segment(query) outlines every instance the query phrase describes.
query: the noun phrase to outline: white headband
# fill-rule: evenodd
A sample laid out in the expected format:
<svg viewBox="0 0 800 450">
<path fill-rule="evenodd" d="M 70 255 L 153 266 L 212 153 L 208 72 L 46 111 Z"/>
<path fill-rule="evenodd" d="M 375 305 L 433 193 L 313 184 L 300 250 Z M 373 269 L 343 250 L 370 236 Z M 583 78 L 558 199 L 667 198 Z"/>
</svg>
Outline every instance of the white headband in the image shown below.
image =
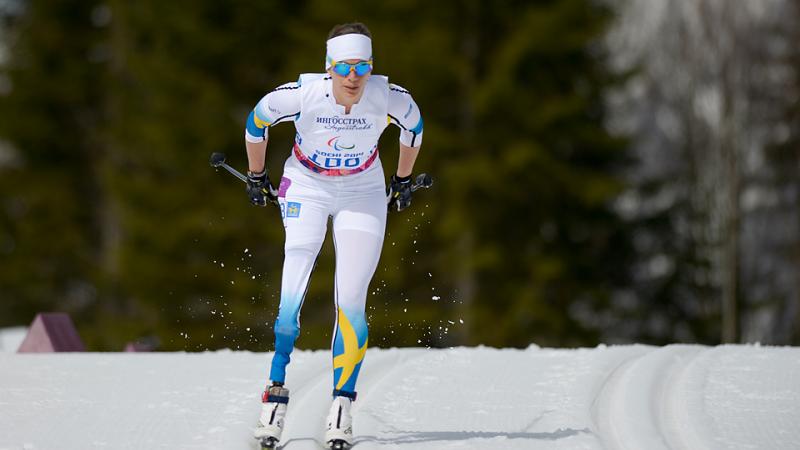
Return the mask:
<svg viewBox="0 0 800 450">
<path fill-rule="evenodd" d="M 342 61 L 350 59 L 368 60 L 372 59 L 372 52 L 371 39 L 363 34 L 354 34 L 356 33 L 337 36 L 328 40 L 327 45 L 326 70 L 331 67 L 331 60 L 336 61 Z"/>
</svg>

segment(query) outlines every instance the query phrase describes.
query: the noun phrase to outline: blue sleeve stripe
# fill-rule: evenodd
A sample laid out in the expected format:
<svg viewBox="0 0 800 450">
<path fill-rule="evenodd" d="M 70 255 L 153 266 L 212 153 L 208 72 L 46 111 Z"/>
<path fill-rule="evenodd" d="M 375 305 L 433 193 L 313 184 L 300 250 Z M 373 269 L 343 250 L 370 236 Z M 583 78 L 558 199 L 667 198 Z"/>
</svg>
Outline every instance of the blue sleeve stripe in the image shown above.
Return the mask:
<svg viewBox="0 0 800 450">
<path fill-rule="evenodd" d="M 413 128 L 408 131 L 412 131 L 410 132 L 417 134 L 421 134 L 423 130 L 423 121 L 421 115 L 418 124 Z"/>
<path fill-rule="evenodd" d="M 260 127 L 256 124 L 256 120 L 255 111 L 251 111 L 247 119 L 246 125 L 246 129 L 249 134 L 254 137 L 264 137 L 265 133 L 266 127 Z"/>
</svg>

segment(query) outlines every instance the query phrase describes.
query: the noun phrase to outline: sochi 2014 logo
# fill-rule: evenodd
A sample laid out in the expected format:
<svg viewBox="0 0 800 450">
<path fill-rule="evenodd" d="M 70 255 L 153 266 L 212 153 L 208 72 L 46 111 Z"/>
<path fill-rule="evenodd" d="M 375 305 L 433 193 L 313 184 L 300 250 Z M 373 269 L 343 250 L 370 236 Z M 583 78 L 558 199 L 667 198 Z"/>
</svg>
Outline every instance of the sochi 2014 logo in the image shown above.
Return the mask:
<svg viewBox="0 0 800 450">
<path fill-rule="evenodd" d="M 327 143 L 327 145 L 335 150 L 340 151 L 344 151 L 351 150 L 355 148 L 355 145 L 344 145 L 339 142 L 340 136 L 336 136 L 336 137 L 330 139 Z"/>
</svg>

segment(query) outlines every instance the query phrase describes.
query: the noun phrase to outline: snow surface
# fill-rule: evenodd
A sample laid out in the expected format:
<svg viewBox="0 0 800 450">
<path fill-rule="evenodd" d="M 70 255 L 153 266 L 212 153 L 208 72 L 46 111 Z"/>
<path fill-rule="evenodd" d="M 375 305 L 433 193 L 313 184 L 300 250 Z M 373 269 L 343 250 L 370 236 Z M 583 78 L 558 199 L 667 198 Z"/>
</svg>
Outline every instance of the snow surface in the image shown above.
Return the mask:
<svg viewBox="0 0 800 450">
<path fill-rule="evenodd" d="M 26 336 L 28 331 L 27 327 L 22 326 L 18 327 L 4 328 L 0 329 L 0 352 L 16 352 Z"/>
<path fill-rule="evenodd" d="M 406 449 L 796 449 L 800 448 L 800 349 L 750 346 L 711 347 L 682 345 L 655 347 L 635 345 L 569 350 L 530 348 L 524 350 L 483 348 L 425 349 L 369 349 L 359 381 L 359 397 L 354 407 L 355 449 L 387 448 Z M 0 449 L 257 449 L 250 432 L 257 418 L 271 354 L 223 351 L 202 353 L 112 353 L 22 354 L 0 353 Z M 328 351 L 295 351 L 286 381 L 292 393 L 283 440 L 284 449 L 320 449 L 332 382 Z"/>
</svg>

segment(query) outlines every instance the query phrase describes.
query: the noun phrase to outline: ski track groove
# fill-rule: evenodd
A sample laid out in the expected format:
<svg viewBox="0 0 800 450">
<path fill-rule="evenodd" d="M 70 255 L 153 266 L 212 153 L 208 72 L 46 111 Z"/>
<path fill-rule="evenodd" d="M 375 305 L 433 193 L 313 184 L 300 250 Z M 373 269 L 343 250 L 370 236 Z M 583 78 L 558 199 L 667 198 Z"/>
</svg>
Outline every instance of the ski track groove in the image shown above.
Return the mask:
<svg viewBox="0 0 800 450">
<path fill-rule="evenodd" d="M 365 450 L 369 448 L 376 448 L 380 431 L 379 426 L 382 425 L 397 433 L 397 428 L 383 420 L 369 408 L 371 399 L 376 391 L 394 378 L 409 362 L 419 360 L 429 355 L 425 350 L 418 350 L 418 354 L 412 356 L 404 355 L 399 359 L 387 353 L 378 353 L 378 355 L 384 355 L 381 360 L 369 365 L 369 373 L 381 374 L 374 381 L 371 377 L 365 378 L 362 382 L 364 386 L 363 395 L 360 393 L 353 412 L 354 420 L 354 447 Z"/>
<path fill-rule="evenodd" d="M 697 417 L 692 416 L 687 408 L 686 387 L 690 379 L 689 374 L 697 371 L 696 361 L 709 349 L 694 345 L 672 345 L 654 349 L 625 359 L 613 370 L 602 385 L 592 405 L 592 417 L 603 447 L 610 450 L 702 450 L 710 447 L 695 431 Z"/>
<path fill-rule="evenodd" d="M 669 449 L 677 450 L 681 449 L 694 450 L 700 450 L 709 448 L 702 444 L 703 440 L 697 433 L 695 428 L 697 424 L 692 423 L 688 408 L 687 387 L 690 382 L 689 374 L 693 373 L 699 369 L 698 365 L 701 355 L 706 355 L 710 350 L 693 347 L 688 349 L 681 355 L 676 358 L 662 384 L 658 402 L 654 405 L 658 410 L 658 428 Z"/>
<path fill-rule="evenodd" d="M 323 366 L 316 370 L 314 375 L 298 382 L 291 382 L 294 387 L 290 394 L 291 399 L 286 418 L 286 423 L 279 449 L 283 450 L 328 449 L 323 441 L 324 435 L 325 421 L 330 403 L 333 376 L 330 358 L 324 358 Z M 426 356 L 424 351 L 412 357 L 404 356 L 400 358 L 386 352 L 368 351 L 359 376 L 359 383 L 363 388 L 359 390 L 358 398 L 353 407 L 353 417 L 362 417 L 366 414 L 371 415 L 364 407 L 374 391 L 408 362 Z M 366 449 L 363 437 L 363 431 L 377 433 L 377 430 L 362 430 L 357 425 L 353 427 L 355 432 L 354 447 Z M 320 364 L 321 357 L 312 360 L 295 362 L 295 364 Z M 374 382 L 372 374 L 381 374 Z M 260 448 L 256 442 L 254 448 Z"/>
<path fill-rule="evenodd" d="M 285 428 L 278 448 L 282 450 L 300 450 L 307 449 L 316 450 L 328 448 L 322 443 L 324 422 L 329 404 L 322 400 L 328 398 L 324 393 L 332 381 L 331 369 L 323 367 L 316 371 L 314 376 L 307 378 L 304 382 L 295 384 L 294 392 L 290 391 L 290 400 L 285 421 Z M 319 358 L 324 360 L 330 365 L 330 358 Z M 306 364 L 312 363 L 316 361 L 307 361 Z"/>
<path fill-rule="evenodd" d="M 632 361 L 641 357 L 648 352 L 643 349 L 640 353 L 623 358 L 614 368 L 610 370 L 604 380 L 599 386 L 591 405 L 591 415 L 594 428 L 593 432 L 599 439 L 604 449 L 609 450 L 618 448 L 608 441 L 613 437 L 613 423 L 608 419 L 611 415 L 608 409 L 610 401 L 608 398 L 612 395 L 612 391 L 616 388 L 620 374 Z"/>
</svg>

